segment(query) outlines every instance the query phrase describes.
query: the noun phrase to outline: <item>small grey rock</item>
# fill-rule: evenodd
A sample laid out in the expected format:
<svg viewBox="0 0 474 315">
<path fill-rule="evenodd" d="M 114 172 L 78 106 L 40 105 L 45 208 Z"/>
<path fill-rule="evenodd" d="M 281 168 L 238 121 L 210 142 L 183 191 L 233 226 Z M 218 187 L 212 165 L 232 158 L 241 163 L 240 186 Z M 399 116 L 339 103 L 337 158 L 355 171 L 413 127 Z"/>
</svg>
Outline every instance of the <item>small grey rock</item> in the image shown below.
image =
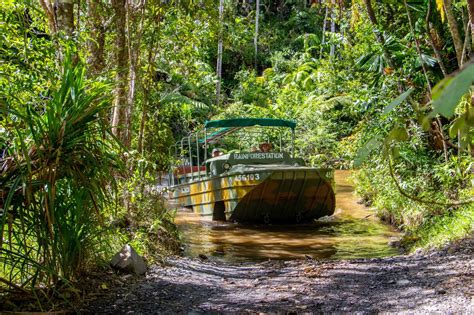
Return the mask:
<svg viewBox="0 0 474 315">
<path fill-rule="evenodd" d="M 114 267 L 128 272 L 132 272 L 138 275 L 143 275 L 147 271 L 147 267 L 145 262 L 141 256 L 128 244 L 127 244 L 116 254 L 114 256 L 111 260 L 110 264 Z"/>
<path fill-rule="evenodd" d="M 396 282 L 398 286 L 399 285 L 406 285 L 410 283 L 410 281 L 406 279 L 401 279 L 403 280 L 400 280 Z"/>
</svg>

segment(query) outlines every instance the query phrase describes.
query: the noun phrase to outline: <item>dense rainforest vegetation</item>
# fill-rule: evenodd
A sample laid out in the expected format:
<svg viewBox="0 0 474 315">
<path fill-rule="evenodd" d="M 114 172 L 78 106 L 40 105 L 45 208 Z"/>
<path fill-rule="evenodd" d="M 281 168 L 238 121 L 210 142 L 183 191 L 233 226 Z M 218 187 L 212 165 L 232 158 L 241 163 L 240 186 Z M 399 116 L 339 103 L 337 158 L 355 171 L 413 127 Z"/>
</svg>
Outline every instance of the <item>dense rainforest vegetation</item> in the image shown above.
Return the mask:
<svg viewBox="0 0 474 315">
<path fill-rule="evenodd" d="M 152 189 L 169 163 L 168 149 L 171 144 L 212 117 L 273 117 L 297 120 L 296 152 L 310 165 L 357 169 L 354 180 L 362 200 L 376 208 L 380 216 L 406 233 L 403 242 L 408 247 L 435 246 L 471 233 L 473 224 L 473 156 L 474 94 L 471 89 L 474 78 L 474 0 L 241 0 L 237 1 L 183 0 L 4 0 L 0 2 L 0 280 L 2 287 L 24 291 L 31 287 L 58 286 L 78 278 L 80 274 L 109 259 L 112 253 L 128 241 L 144 255 L 172 252 L 176 246 L 172 213 L 165 210 L 159 193 Z"/>
</svg>

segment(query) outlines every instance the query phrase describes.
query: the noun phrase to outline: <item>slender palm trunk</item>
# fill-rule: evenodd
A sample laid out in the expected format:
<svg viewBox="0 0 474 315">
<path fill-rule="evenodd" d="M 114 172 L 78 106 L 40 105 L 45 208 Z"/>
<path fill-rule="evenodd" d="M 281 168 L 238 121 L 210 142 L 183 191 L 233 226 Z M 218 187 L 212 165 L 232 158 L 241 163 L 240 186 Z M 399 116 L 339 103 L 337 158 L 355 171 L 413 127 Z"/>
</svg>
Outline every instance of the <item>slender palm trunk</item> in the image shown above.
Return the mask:
<svg viewBox="0 0 474 315">
<path fill-rule="evenodd" d="M 469 20 L 471 36 L 471 54 L 470 59 L 473 60 L 474 60 L 474 0 L 467 0 L 467 4 Z"/>
<path fill-rule="evenodd" d="M 323 53 L 323 49 L 325 42 L 325 35 L 327 23 L 328 13 L 329 15 L 329 9 L 327 3 L 325 5 L 325 13 L 323 22 L 322 33 L 322 38 L 320 52 L 320 57 L 321 57 Z"/>
<path fill-rule="evenodd" d="M 221 100 L 221 92 L 222 70 L 222 64 L 223 42 L 223 14 L 224 0 L 220 0 L 219 11 L 219 35 L 218 44 L 217 65 L 217 75 L 216 96 L 216 104 L 220 106 Z"/>
<path fill-rule="evenodd" d="M 55 3 L 55 16 L 57 23 L 58 30 L 64 31 L 65 35 L 70 38 L 73 36 L 74 28 L 74 0 L 57 0 Z"/>
<path fill-rule="evenodd" d="M 112 0 L 112 5 L 115 15 L 115 29 L 116 33 L 115 46 L 115 53 L 116 71 L 113 109 L 112 120 L 112 133 L 123 142 L 123 130 L 125 111 L 127 104 L 127 85 L 129 68 L 128 67 L 128 53 L 126 39 L 126 0 Z"/>
<path fill-rule="evenodd" d="M 136 98 L 137 87 L 141 81 L 140 75 L 141 61 L 140 57 L 141 53 L 141 48 L 144 25 L 146 1 L 142 1 L 140 6 L 134 10 L 131 4 L 127 5 L 128 15 L 128 29 L 130 30 L 133 24 L 135 27 L 129 33 L 128 49 L 129 61 L 129 78 L 128 95 L 127 106 L 125 112 L 125 126 L 124 143 L 126 147 L 131 147 L 132 131 L 132 124 Z M 132 39 L 132 33 L 134 34 Z"/>
<path fill-rule="evenodd" d="M 55 16 L 54 8 L 52 4 L 47 0 L 39 0 L 39 2 L 44 11 L 47 18 L 48 22 L 49 29 L 52 34 L 55 34 L 57 31 L 57 26 Z"/>
<path fill-rule="evenodd" d="M 443 0 L 444 8 L 450 31 L 452 37 L 455 50 L 456 54 L 456 58 L 458 63 L 458 67 L 461 68 L 462 64 L 463 46 L 463 42 L 460 35 L 457 22 L 453 12 L 452 0 Z"/>
<path fill-rule="evenodd" d="M 428 6 L 427 13 L 425 19 L 426 28 L 428 37 L 428 42 L 432 48 L 434 52 L 440 68 L 445 78 L 448 74 L 447 70 L 446 68 L 440 51 L 441 49 L 442 48 L 438 47 L 436 39 L 434 34 L 435 34 L 436 30 L 432 27 L 432 25 L 430 21 L 431 11 L 432 10 L 431 6 L 431 2 L 428 2 Z"/>
<path fill-rule="evenodd" d="M 461 67 L 463 67 L 469 57 L 471 51 L 470 38 L 470 20 L 467 12 L 463 10 L 462 19 L 462 24 L 464 27 L 464 36 L 465 34 L 462 51 Z"/>
<path fill-rule="evenodd" d="M 140 154 L 143 154 L 143 143 L 144 137 L 145 125 L 147 121 L 148 112 L 149 100 L 149 93 L 148 88 L 144 88 L 143 93 L 143 97 L 144 101 L 143 102 L 143 106 L 141 115 L 139 131 L 137 143 L 137 149 Z"/>
<path fill-rule="evenodd" d="M 89 50 L 89 55 L 87 60 L 88 64 L 88 68 L 90 75 L 94 76 L 102 72 L 104 68 L 105 64 L 104 48 L 105 44 L 105 30 L 104 23 L 99 10 L 99 3 L 95 0 L 87 0 L 87 13 L 90 32 L 90 38 L 87 42 L 88 52 Z"/>
<path fill-rule="evenodd" d="M 254 65 L 256 73 L 257 71 L 258 50 L 258 40 L 259 28 L 259 24 L 260 0 L 256 0 L 255 27 L 254 43 L 255 57 Z"/>
<path fill-rule="evenodd" d="M 331 33 L 334 34 L 335 32 L 335 21 L 336 17 L 335 10 L 335 0 L 332 0 L 331 7 Z M 334 41 L 331 45 L 330 52 L 330 56 L 331 60 L 334 56 L 335 54 L 335 48 Z"/>
<path fill-rule="evenodd" d="M 123 138 L 125 147 L 130 148 L 131 144 L 132 132 L 132 127 L 133 111 L 135 106 L 136 92 L 136 87 L 139 80 L 138 76 L 139 72 L 137 71 L 139 64 L 138 57 L 139 59 L 139 52 L 135 51 L 130 51 L 131 55 L 130 56 L 129 81 L 127 103 L 124 113 L 125 114 L 124 121 L 124 133 Z"/>
</svg>

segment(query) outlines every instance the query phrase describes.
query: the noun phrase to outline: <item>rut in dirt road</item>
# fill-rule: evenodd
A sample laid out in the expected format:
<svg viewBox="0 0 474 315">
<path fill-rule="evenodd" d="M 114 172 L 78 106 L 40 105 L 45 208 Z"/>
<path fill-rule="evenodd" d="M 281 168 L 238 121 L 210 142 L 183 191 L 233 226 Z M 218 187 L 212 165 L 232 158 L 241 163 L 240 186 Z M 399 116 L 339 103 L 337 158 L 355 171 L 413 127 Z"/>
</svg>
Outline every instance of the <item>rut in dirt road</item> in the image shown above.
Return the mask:
<svg viewBox="0 0 474 315">
<path fill-rule="evenodd" d="M 320 312 L 341 311 L 421 313 L 442 312 L 474 313 L 473 298 L 474 287 L 473 280 L 473 242 L 471 238 L 455 248 L 423 255 L 400 256 L 389 258 L 363 259 L 344 261 L 270 261 L 258 263 L 224 264 L 206 260 L 183 258 L 175 258 L 168 260 L 166 266 L 152 266 L 145 279 L 132 285 L 119 287 L 111 292 L 107 297 L 98 299 L 85 307 L 84 311 L 103 313 L 129 313 L 146 314 L 150 313 L 255 312 Z"/>
</svg>

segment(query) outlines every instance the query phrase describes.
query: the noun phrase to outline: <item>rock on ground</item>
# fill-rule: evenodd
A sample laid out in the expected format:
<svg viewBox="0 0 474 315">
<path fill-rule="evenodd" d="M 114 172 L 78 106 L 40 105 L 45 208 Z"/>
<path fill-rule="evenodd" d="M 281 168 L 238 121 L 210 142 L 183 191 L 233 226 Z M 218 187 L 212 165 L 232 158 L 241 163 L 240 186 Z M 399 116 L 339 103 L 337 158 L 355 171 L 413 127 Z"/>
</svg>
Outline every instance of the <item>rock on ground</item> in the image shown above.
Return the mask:
<svg viewBox="0 0 474 315">
<path fill-rule="evenodd" d="M 113 257 L 110 262 L 111 266 L 125 271 L 133 273 L 137 275 L 142 275 L 146 273 L 147 269 L 146 263 L 142 257 L 137 253 L 133 247 L 127 244 L 117 253 Z"/>
<path fill-rule="evenodd" d="M 372 313 L 377 312 L 412 313 L 474 313 L 473 239 L 469 239 L 457 246 L 442 251 L 413 255 L 374 259 L 360 259 L 344 261 L 272 261 L 257 263 L 224 264 L 202 259 L 170 258 L 164 266 L 152 266 L 144 280 L 113 289 L 108 295 L 89 302 L 83 306 L 82 312 L 105 313 L 167 314 L 184 313 L 247 313 L 271 312 L 276 313 L 295 312 L 299 313 L 320 312 L 351 312 Z"/>
</svg>

